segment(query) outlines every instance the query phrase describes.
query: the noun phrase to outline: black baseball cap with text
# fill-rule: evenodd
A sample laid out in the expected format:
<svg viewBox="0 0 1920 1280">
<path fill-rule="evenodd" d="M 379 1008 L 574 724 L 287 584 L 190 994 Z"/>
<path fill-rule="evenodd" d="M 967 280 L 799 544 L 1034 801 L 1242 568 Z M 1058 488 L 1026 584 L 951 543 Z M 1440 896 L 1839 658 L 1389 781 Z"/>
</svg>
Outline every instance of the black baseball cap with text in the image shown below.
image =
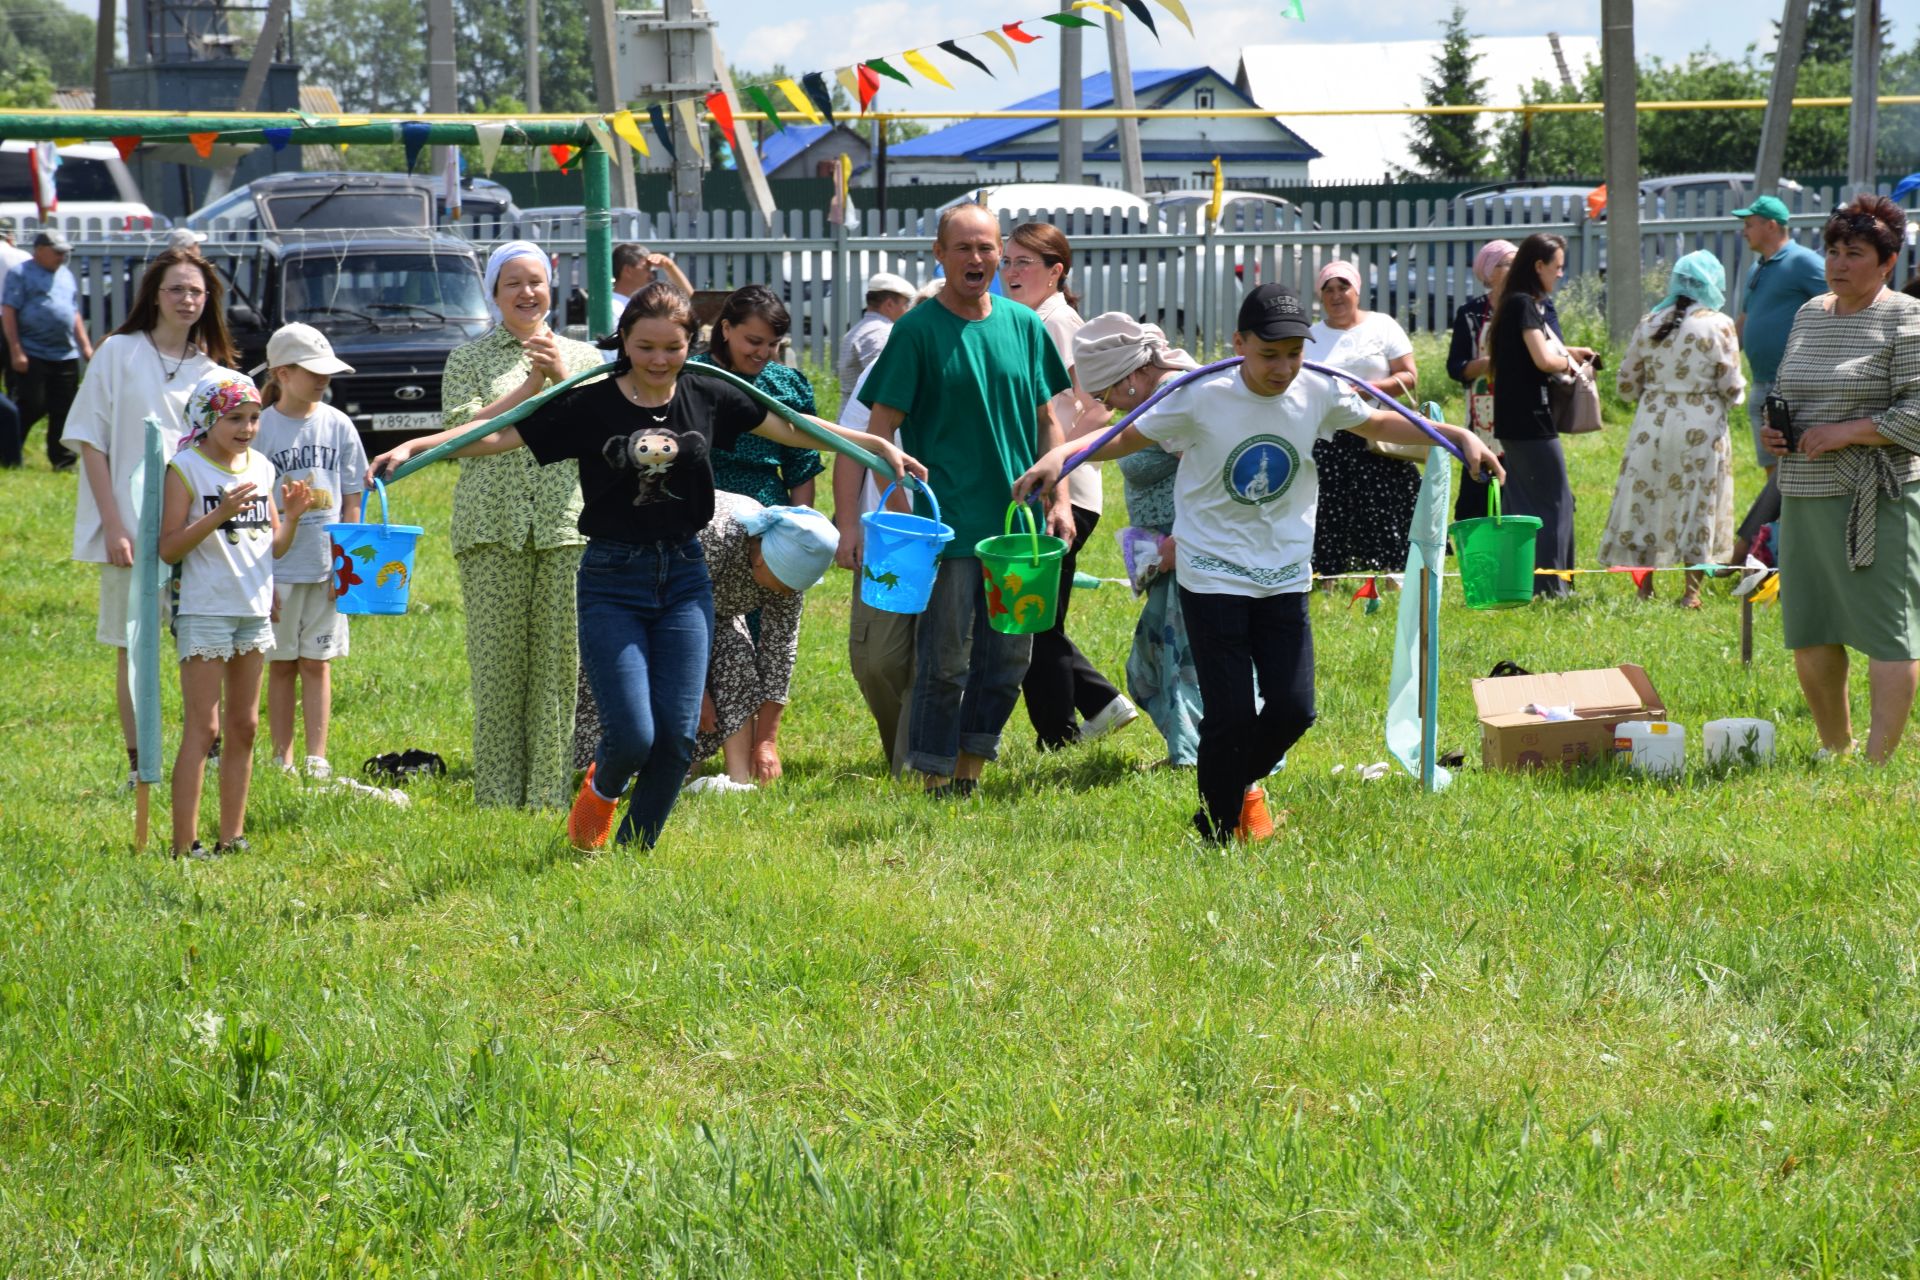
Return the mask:
<svg viewBox="0 0 1920 1280">
<path fill-rule="evenodd" d="M 1238 314 L 1237 329 L 1256 338 L 1268 341 L 1293 338 L 1307 338 L 1310 334 L 1310 321 L 1297 293 L 1288 287 L 1277 284 L 1265 284 L 1255 288 L 1244 299 Z"/>
</svg>

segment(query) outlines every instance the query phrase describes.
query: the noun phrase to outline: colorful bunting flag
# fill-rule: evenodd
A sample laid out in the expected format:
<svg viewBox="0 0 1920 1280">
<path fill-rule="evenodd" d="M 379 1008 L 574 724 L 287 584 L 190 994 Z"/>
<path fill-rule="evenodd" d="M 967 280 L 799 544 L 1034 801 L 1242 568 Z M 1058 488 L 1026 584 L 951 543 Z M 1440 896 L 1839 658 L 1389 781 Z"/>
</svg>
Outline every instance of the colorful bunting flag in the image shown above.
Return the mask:
<svg viewBox="0 0 1920 1280">
<path fill-rule="evenodd" d="M 1011 39 L 1022 44 L 1028 44 L 1036 42 L 1042 38 L 1023 31 L 1021 21 L 1007 23 L 1002 25 L 1001 31 Z"/>
<path fill-rule="evenodd" d="M 611 160 L 615 159 L 617 153 L 614 139 L 609 126 L 608 118 L 588 118 L 585 122 L 590 132 L 603 153 Z"/>
<path fill-rule="evenodd" d="M 139 136 L 116 136 L 111 139 L 123 162 L 129 161 L 142 140 Z"/>
<path fill-rule="evenodd" d="M 804 75 L 801 80 L 805 93 L 819 111 L 824 115 L 826 122 L 831 127 L 835 122 L 831 96 L 822 73 L 810 72 Z"/>
<path fill-rule="evenodd" d="M 860 101 L 859 80 L 853 66 L 837 68 L 834 73 L 837 81 L 851 98 Z"/>
<path fill-rule="evenodd" d="M 777 82 L 775 86 L 787 99 L 794 109 L 807 118 L 811 124 L 823 123 L 823 118 L 808 97 L 802 92 L 798 83 L 792 79 L 784 79 Z"/>
<path fill-rule="evenodd" d="M 776 108 L 772 100 L 763 89 L 757 86 L 751 86 L 744 90 L 746 94 L 771 123 L 777 132 L 783 132 L 787 125 L 780 119 Z"/>
<path fill-rule="evenodd" d="M 956 40 L 939 41 L 938 47 L 955 57 L 976 67 L 995 79 L 994 74 L 986 64 L 974 55 L 960 47 Z"/>
<path fill-rule="evenodd" d="M 1092 8 L 1109 14 L 1117 20 L 1124 21 L 1125 15 L 1118 10 L 1098 0 L 1074 0 L 1072 7 L 1076 12 L 1083 9 Z M 1050 16 L 1056 18 L 1059 14 Z"/>
<path fill-rule="evenodd" d="M 864 66 L 873 71 L 886 76 L 911 87 L 912 81 L 903 73 L 881 58 L 868 59 Z"/>
<path fill-rule="evenodd" d="M 1369 575 L 1353 593 L 1349 601 L 1350 608 L 1354 602 L 1366 601 L 1365 613 L 1370 614 L 1377 612 L 1380 606 L 1380 595 L 1375 577 Z"/>
<path fill-rule="evenodd" d="M 685 134 L 692 144 L 696 155 L 704 162 L 705 158 L 705 150 L 699 114 L 693 100 L 689 99 L 675 101 L 673 105 L 681 121 Z"/>
<path fill-rule="evenodd" d="M 677 152 L 661 106 L 657 103 L 648 105 L 649 119 L 657 137 L 670 157 L 677 159 Z"/>
<path fill-rule="evenodd" d="M 80 145 L 87 141 L 80 137 L 63 137 L 54 139 L 54 144 L 56 148 Z"/>
<path fill-rule="evenodd" d="M 650 157 L 650 150 L 643 134 L 639 129 L 631 110 L 623 109 L 613 114 L 610 121 L 613 132 L 644 157 Z"/>
<path fill-rule="evenodd" d="M 954 88 L 950 81 L 918 50 L 908 50 L 901 55 L 908 65 L 935 83 L 950 89 Z"/>
<path fill-rule="evenodd" d="M 718 124 L 722 133 L 737 154 L 739 147 L 731 105 L 725 93 L 717 91 L 706 96 L 706 106 Z"/>
<path fill-rule="evenodd" d="M 864 65 L 858 65 L 855 69 L 858 95 L 862 114 L 868 111 L 880 88 L 878 75 L 870 68 Z"/>
<path fill-rule="evenodd" d="M 1289 0 L 1280 13 L 1280 18 L 1290 18 L 1304 23 L 1306 19 L 1303 0 Z"/>
<path fill-rule="evenodd" d="M 1050 14 L 1044 16 L 1042 20 L 1066 28 L 1084 28 L 1096 26 L 1093 22 L 1073 14 Z"/>
<path fill-rule="evenodd" d="M 483 174 L 490 175 L 494 167 L 496 157 L 501 146 L 507 125 L 503 123 L 475 123 L 474 128 L 480 152 Z"/>
<path fill-rule="evenodd" d="M 1161 5 L 1186 27 L 1190 34 L 1194 34 L 1194 28 L 1181 0 L 1157 0 Z"/>
<path fill-rule="evenodd" d="M 210 158 L 213 147 L 219 136 L 217 132 L 198 132 L 189 134 L 189 140 L 196 153 L 203 159 Z"/>
<path fill-rule="evenodd" d="M 1158 32 L 1150 11 L 1144 0 L 1121 0 L 1130 12 L 1158 39 Z"/>
<path fill-rule="evenodd" d="M 577 150 L 563 144 L 550 144 L 546 149 L 561 172 L 566 173 L 572 161 L 578 153 Z"/>
<path fill-rule="evenodd" d="M 404 152 L 406 172 L 411 174 L 420 153 L 425 146 L 431 133 L 431 126 L 425 122 L 409 121 L 400 123 L 400 131 Z"/>
<path fill-rule="evenodd" d="M 273 151 L 278 152 L 283 150 L 290 143 L 293 131 L 290 127 L 270 127 L 262 130 L 263 137 Z"/>
<path fill-rule="evenodd" d="M 1005 35 L 998 31 L 988 30 L 979 33 L 996 43 L 1009 59 L 1012 66 L 1017 72 L 1018 68 L 1017 56 L 1012 44 Z"/>
</svg>

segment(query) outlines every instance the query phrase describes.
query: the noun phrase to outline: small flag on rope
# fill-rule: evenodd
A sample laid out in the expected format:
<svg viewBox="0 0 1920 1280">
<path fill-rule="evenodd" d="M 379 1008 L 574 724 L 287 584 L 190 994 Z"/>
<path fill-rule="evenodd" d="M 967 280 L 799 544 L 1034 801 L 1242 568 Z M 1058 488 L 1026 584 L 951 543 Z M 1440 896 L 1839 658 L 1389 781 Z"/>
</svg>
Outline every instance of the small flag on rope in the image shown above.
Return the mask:
<svg viewBox="0 0 1920 1280">
<path fill-rule="evenodd" d="M 760 86 L 750 86 L 744 91 L 747 96 L 769 121 L 777 132 L 783 132 L 787 126 L 780 119 L 776 108 L 772 100 Z"/>
<path fill-rule="evenodd" d="M 823 116 L 829 127 L 835 123 L 831 94 L 821 73 L 817 72 L 808 72 L 801 78 L 801 82 L 808 97 Z"/>
<path fill-rule="evenodd" d="M 857 90 L 861 110 L 863 114 L 869 110 L 880 89 L 879 76 L 867 65 L 857 65 L 854 69 L 856 78 Z"/>
<path fill-rule="evenodd" d="M 1283 18 L 1290 18 L 1304 23 L 1306 19 L 1303 0 L 1289 0 L 1282 10 L 1279 16 Z"/>
<path fill-rule="evenodd" d="M 631 110 L 623 109 L 612 115 L 611 124 L 614 133 L 644 157 L 650 157 L 650 150 L 643 134 L 639 129 Z"/>
<path fill-rule="evenodd" d="M 1042 20 L 1067 28 L 1079 28 L 1094 27 L 1094 23 L 1075 14 L 1049 14 L 1043 16 Z"/>
<path fill-rule="evenodd" d="M 706 96 L 706 106 L 713 115 L 728 143 L 738 152 L 739 143 L 735 133 L 735 124 L 730 102 L 724 92 L 716 91 Z"/>
<path fill-rule="evenodd" d="M 490 176 L 502 143 L 507 125 L 499 122 L 488 122 L 474 124 L 477 143 L 479 147 L 483 173 Z"/>
<path fill-rule="evenodd" d="M 651 125 L 669 156 L 677 159 L 677 152 L 661 106 L 656 103 L 649 105 L 648 112 Z"/>
<path fill-rule="evenodd" d="M 1001 25 L 1001 29 L 1003 33 L 1016 42 L 1022 44 L 1030 44 L 1038 41 L 1042 38 L 1032 35 L 1023 30 L 1021 22 L 1017 21 Z"/>
<path fill-rule="evenodd" d="M 198 132 L 189 134 L 189 140 L 195 152 L 203 159 L 210 158 L 213 147 L 219 136 L 218 132 Z"/>
<path fill-rule="evenodd" d="M 1160 4 L 1187 28 L 1190 34 L 1194 34 L 1194 28 L 1181 0 L 1157 0 Z"/>
<path fill-rule="evenodd" d="M 425 147 L 431 132 L 431 126 L 425 122 L 410 121 L 401 123 L 400 130 L 404 151 L 406 170 L 411 175 L 421 150 Z"/>
<path fill-rule="evenodd" d="M 272 150 L 276 152 L 282 151 L 290 142 L 293 131 L 290 127 L 270 127 L 262 130 L 263 139 L 267 142 Z"/>
<path fill-rule="evenodd" d="M 564 144 L 550 144 L 547 149 L 559 170 L 564 174 L 577 154 L 577 150 Z"/>
<path fill-rule="evenodd" d="M 703 161 L 707 157 L 698 110 L 692 99 L 683 99 L 673 102 L 675 111 L 681 121 L 684 133 L 693 146 L 696 155 Z"/>
<path fill-rule="evenodd" d="M 874 58 L 869 60 L 863 65 L 870 70 L 886 76 L 910 87 L 913 83 L 906 75 L 894 67 L 883 58 Z"/>
<path fill-rule="evenodd" d="M 960 47 L 956 40 L 949 40 L 939 42 L 938 47 L 955 57 L 976 67 L 991 77 L 997 78 L 987 65 L 976 56 Z"/>
<path fill-rule="evenodd" d="M 1365 601 L 1364 613 L 1370 615 L 1377 612 L 1380 606 L 1380 597 L 1376 578 L 1371 576 L 1366 578 L 1350 598 L 1349 604 L 1359 601 Z"/>
<path fill-rule="evenodd" d="M 802 92 L 798 83 L 790 78 L 777 81 L 775 87 L 780 90 L 795 110 L 807 118 L 810 123 L 819 124 L 823 122 L 823 118 L 811 100 Z"/>
<path fill-rule="evenodd" d="M 908 50 L 901 55 L 908 65 L 935 83 L 950 89 L 955 87 L 923 54 L 916 50 Z"/>
<path fill-rule="evenodd" d="M 1158 32 L 1151 13 L 1144 0 L 1121 0 L 1130 12 L 1158 39 Z"/>
<path fill-rule="evenodd" d="M 1074 0 L 1072 7 L 1076 12 L 1082 9 L 1093 8 L 1109 14 L 1118 20 L 1124 21 L 1126 15 L 1099 0 Z"/>
<path fill-rule="evenodd" d="M 1017 55 L 1012 44 L 1004 33 L 999 31 L 987 30 L 979 34 L 993 41 L 1009 59 L 1012 66 L 1017 72 L 1018 68 Z"/>
<path fill-rule="evenodd" d="M 854 67 L 850 66 L 836 69 L 834 74 L 838 82 L 848 95 L 858 101 L 860 97 L 859 80 Z"/>
<path fill-rule="evenodd" d="M 135 150 L 141 143 L 141 138 L 137 136 L 118 136 L 111 139 L 123 162 L 129 161 Z M 290 134 L 290 130 L 282 131 Z"/>
</svg>

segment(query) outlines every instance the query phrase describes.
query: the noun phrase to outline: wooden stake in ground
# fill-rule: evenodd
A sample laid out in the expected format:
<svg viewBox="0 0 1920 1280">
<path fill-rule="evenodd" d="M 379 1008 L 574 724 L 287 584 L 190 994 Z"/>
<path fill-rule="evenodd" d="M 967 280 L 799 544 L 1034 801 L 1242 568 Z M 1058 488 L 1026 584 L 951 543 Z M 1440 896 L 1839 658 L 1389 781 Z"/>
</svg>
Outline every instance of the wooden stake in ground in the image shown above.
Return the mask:
<svg viewBox="0 0 1920 1280">
<path fill-rule="evenodd" d="M 130 590 L 127 627 L 129 682 L 135 713 L 136 777 L 134 852 L 145 852 L 150 830 L 150 784 L 161 780 L 160 629 L 160 588 L 165 576 L 158 552 L 163 483 L 166 462 L 162 429 L 158 418 L 150 414 L 145 420 L 146 438 L 141 458 L 135 464 L 132 488 L 135 529 L 133 581 Z"/>
</svg>

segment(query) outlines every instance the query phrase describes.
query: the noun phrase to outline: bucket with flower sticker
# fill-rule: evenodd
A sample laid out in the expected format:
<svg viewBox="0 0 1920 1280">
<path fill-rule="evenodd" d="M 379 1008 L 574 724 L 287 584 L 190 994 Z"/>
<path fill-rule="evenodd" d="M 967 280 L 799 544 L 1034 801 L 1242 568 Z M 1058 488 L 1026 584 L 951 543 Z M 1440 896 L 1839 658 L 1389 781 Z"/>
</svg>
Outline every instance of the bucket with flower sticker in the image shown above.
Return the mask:
<svg viewBox="0 0 1920 1280">
<path fill-rule="evenodd" d="M 332 549 L 332 578 L 337 611 L 350 615 L 396 615 L 406 613 L 417 542 L 424 532 L 423 527 L 391 524 L 384 482 L 376 478 L 374 482 L 381 506 L 381 523 L 336 523 L 325 525 Z"/>
</svg>

